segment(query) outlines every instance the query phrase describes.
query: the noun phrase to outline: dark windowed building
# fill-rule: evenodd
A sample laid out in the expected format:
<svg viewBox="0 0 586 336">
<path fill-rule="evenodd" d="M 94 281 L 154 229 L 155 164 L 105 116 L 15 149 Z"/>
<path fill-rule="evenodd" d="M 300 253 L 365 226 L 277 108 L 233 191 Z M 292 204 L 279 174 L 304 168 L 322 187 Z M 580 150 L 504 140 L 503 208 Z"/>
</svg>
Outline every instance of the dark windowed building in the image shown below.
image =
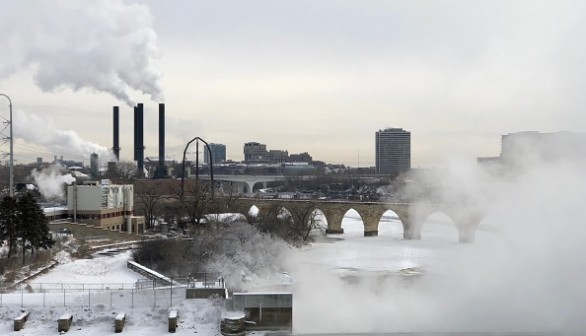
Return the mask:
<svg viewBox="0 0 586 336">
<path fill-rule="evenodd" d="M 388 128 L 386 129 L 377 131 L 375 135 L 376 149 L 375 157 L 376 161 L 376 173 L 386 175 L 395 175 L 409 171 L 411 167 L 410 163 L 411 159 L 411 143 L 410 132 L 406 131 L 401 128 Z"/>
<path fill-rule="evenodd" d="M 211 152 L 212 157 L 212 162 L 213 164 L 217 164 L 222 163 L 226 161 L 226 146 L 222 144 L 209 143 L 209 147 Z M 207 150 L 207 148 L 204 148 L 204 162 L 208 164 L 210 163 L 210 156 Z"/>
</svg>

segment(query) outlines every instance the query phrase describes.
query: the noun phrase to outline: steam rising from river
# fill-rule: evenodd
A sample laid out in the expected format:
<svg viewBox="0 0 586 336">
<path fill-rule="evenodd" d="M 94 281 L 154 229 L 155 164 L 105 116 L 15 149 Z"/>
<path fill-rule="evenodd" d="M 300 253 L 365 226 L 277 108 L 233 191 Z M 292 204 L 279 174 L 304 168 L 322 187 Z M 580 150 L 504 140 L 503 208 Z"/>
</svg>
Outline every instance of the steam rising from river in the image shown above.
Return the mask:
<svg viewBox="0 0 586 336">
<path fill-rule="evenodd" d="M 582 203 L 586 192 L 586 178 L 582 164 L 542 162 L 529 170 L 504 178 L 493 177 L 469 166 L 457 164 L 443 176 L 445 195 L 457 194 L 482 205 L 487 215 L 481 226 L 497 232 L 501 243 L 488 243 L 458 244 L 448 253 L 439 254 L 444 260 L 427 268 L 425 275 L 414 281 L 409 281 L 397 276 L 383 279 L 366 277 L 357 284 L 349 284 L 319 265 L 297 264 L 292 273 L 297 280 L 294 292 L 294 331 L 298 333 L 386 332 L 527 331 L 578 333 L 586 329 L 586 323 L 582 314 L 586 300 L 583 282 L 586 277 L 586 228 Z M 296 256 L 291 256 L 290 263 L 296 265 Z"/>
</svg>

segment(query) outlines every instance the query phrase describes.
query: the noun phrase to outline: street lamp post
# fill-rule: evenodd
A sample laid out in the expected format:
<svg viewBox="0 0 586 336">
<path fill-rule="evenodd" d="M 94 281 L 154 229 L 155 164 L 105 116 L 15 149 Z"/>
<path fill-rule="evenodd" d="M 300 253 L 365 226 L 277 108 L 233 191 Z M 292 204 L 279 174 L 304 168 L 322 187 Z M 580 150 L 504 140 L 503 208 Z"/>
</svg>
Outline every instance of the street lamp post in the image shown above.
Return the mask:
<svg viewBox="0 0 586 336">
<path fill-rule="evenodd" d="M 0 93 L 0 96 L 3 96 L 7 98 L 9 102 L 10 119 L 9 123 L 10 127 L 9 126 L 10 137 L 9 135 L 10 142 L 9 147 L 10 145 L 10 156 L 9 177 L 9 191 L 10 197 L 14 197 L 14 178 L 13 163 L 14 159 L 13 150 L 13 136 L 12 113 L 12 103 L 10 97 L 4 94 Z"/>
</svg>

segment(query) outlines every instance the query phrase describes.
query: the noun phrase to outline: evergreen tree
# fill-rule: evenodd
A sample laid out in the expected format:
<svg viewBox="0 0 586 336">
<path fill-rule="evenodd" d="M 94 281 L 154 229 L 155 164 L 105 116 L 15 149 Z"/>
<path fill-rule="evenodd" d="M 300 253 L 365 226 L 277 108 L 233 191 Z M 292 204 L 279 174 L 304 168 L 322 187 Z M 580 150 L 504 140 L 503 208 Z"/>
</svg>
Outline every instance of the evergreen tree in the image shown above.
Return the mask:
<svg viewBox="0 0 586 336">
<path fill-rule="evenodd" d="M 21 239 L 23 262 L 24 265 L 25 261 L 26 250 L 29 249 L 32 251 L 41 248 L 47 249 L 53 246 L 55 242 L 50 237 L 48 225 L 48 220 L 43 211 L 32 194 L 26 193 L 17 201 L 18 232 Z"/>
<path fill-rule="evenodd" d="M 9 196 L 5 196 L 0 203 L 0 246 L 5 241 L 8 245 L 8 257 L 11 257 L 16 247 L 17 240 L 19 236 L 18 231 L 18 226 L 19 218 L 18 220 L 17 200 L 14 198 Z"/>
</svg>

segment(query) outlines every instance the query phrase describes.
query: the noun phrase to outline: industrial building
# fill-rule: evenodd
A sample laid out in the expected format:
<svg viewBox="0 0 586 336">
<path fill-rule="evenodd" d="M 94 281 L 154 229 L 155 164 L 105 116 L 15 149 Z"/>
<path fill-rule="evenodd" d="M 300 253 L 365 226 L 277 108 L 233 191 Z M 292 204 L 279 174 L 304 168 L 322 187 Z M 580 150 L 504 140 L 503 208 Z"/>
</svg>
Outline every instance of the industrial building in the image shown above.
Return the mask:
<svg viewBox="0 0 586 336">
<path fill-rule="evenodd" d="M 376 163 L 376 174 L 395 175 L 409 171 L 411 167 L 411 133 L 401 128 L 388 128 L 386 129 L 377 131 L 375 135 L 375 143 L 376 151 L 375 155 Z"/>
<path fill-rule="evenodd" d="M 100 183 L 95 182 L 81 185 L 74 184 L 67 187 L 67 209 L 68 215 L 73 221 L 105 229 L 133 233 L 144 233 L 145 221 L 143 216 L 134 216 L 134 194 L 133 185 L 129 184 L 123 185 L 114 185 L 104 181 Z"/>
</svg>

